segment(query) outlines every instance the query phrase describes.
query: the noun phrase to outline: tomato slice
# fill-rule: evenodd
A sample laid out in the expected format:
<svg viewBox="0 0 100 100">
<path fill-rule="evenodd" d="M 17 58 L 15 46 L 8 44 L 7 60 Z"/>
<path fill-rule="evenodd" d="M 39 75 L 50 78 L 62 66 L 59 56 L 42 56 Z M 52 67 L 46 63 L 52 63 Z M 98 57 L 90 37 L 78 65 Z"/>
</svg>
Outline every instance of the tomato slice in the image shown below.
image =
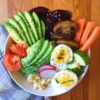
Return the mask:
<svg viewBox="0 0 100 100">
<path fill-rule="evenodd" d="M 13 72 L 19 70 L 21 67 L 20 57 L 16 55 L 12 54 L 4 54 L 3 58 L 3 62 L 6 69 Z"/>
<path fill-rule="evenodd" d="M 23 47 L 23 45 L 17 44 L 12 44 L 11 48 L 10 46 L 10 51 L 15 54 L 21 57 L 23 57 L 27 56 L 26 48 Z"/>
</svg>

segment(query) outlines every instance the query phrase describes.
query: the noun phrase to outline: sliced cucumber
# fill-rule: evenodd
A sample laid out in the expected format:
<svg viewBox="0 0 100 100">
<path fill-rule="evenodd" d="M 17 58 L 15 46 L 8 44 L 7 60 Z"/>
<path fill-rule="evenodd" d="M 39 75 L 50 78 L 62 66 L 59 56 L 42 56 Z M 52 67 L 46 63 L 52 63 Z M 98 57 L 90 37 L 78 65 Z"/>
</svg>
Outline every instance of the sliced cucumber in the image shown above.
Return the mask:
<svg viewBox="0 0 100 100">
<path fill-rule="evenodd" d="M 74 58 L 77 63 L 79 63 L 79 65 L 84 66 L 88 65 L 90 63 L 90 59 L 88 55 L 86 53 L 79 50 L 78 50 L 74 52 Z"/>
<path fill-rule="evenodd" d="M 79 77 L 82 73 L 83 75 L 84 70 L 82 68 L 78 63 L 74 61 L 74 62 L 66 64 L 68 65 L 68 69 L 72 71 L 78 75 Z"/>
</svg>

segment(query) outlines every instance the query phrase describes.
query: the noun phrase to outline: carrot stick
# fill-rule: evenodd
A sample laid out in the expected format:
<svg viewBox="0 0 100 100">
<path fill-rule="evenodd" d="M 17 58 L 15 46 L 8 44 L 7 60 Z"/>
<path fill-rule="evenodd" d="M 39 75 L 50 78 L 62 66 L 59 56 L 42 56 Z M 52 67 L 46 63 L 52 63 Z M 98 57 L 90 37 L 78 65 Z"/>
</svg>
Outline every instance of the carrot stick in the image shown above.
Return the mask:
<svg viewBox="0 0 100 100">
<path fill-rule="evenodd" d="M 79 43 L 80 39 L 82 35 L 82 33 L 85 23 L 86 20 L 84 19 L 80 19 L 77 21 L 78 27 L 78 31 L 77 29 L 76 35 L 74 39 L 76 41 Z"/>
<path fill-rule="evenodd" d="M 93 43 L 96 39 L 100 32 L 100 26 L 96 26 L 94 30 L 90 36 L 85 43 L 79 50 L 84 51 L 88 50 L 89 48 Z"/>
<path fill-rule="evenodd" d="M 82 35 L 82 37 L 80 41 L 80 45 L 82 46 L 86 41 L 89 36 L 89 35 L 95 24 L 94 22 L 87 22 L 87 24 L 84 31 Z"/>
</svg>

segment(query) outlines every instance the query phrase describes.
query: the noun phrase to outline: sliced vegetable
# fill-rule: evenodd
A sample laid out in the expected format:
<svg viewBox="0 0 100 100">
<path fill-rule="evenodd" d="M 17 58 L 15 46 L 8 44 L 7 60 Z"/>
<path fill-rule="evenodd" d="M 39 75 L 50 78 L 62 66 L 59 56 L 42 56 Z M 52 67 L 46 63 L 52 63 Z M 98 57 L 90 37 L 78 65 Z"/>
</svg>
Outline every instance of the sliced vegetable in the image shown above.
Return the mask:
<svg viewBox="0 0 100 100">
<path fill-rule="evenodd" d="M 12 44 L 11 48 L 10 46 L 10 51 L 15 54 L 21 57 L 23 57 L 27 56 L 27 54 L 26 49 L 22 46 L 24 45 L 16 44 Z"/>
<path fill-rule="evenodd" d="M 56 33 L 61 34 L 62 35 L 64 34 L 68 37 L 65 39 L 73 39 L 75 36 L 75 34 L 78 28 L 78 26 L 76 22 L 71 20 L 72 21 L 65 20 L 67 21 L 61 21 L 56 23 L 53 29 L 53 32 Z"/>
<path fill-rule="evenodd" d="M 71 40 L 60 39 L 56 41 L 56 44 L 64 44 L 69 46 L 73 48 L 79 48 L 79 43 L 75 42 L 77 41 Z"/>
<path fill-rule="evenodd" d="M 77 63 L 82 66 L 85 66 L 89 64 L 90 63 L 90 59 L 88 55 L 84 52 L 79 50 L 78 50 L 74 52 L 74 58 Z"/>
<path fill-rule="evenodd" d="M 78 75 L 79 77 L 82 73 L 83 74 L 84 71 L 79 64 L 75 61 L 69 64 L 66 65 L 68 65 L 68 69 L 72 71 Z"/>
<path fill-rule="evenodd" d="M 22 42 L 20 41 L 24 41 L 23 40 L 20 35 L 21 34 L 18 34 L 17 30 L 13 27 L 12 26 L 9 22 L 4 22 L 3 24 L 9 33 L 9 34 L 13 40 L 17 43 Z"/>
<path fill-rule="evenodd" d="M 58 72 L 56 70 L 52 69 L 46 69 L 48 70 L 45 69 L 40 72 L 40 76 L 43 78 L 47 78 L 45 79 L 49 78 L 51 78 Z"/>
<path fill-rule="evenodd" d="M 77 21 L 78 27 L 78 31 L 77 29 L 76 35 L 74 39 L 76 42 L 77 40 L 78 44 L 81 38 L 82 34 L 85 23 L 86 20 L 84 19 L 80 19 Z"/>
<path fill-rule="evenodd" d="M 87 51 L 92 44 L 93 44 L 100 32 L 100 26 L 96 26 L 94 30 L 88 39 L 83 46 L 80 47 L 82 48 L 78 49 L 82 51 Z"/>
<path fill-rule="evenodd" d="M 40 72 L 45 69 L 47 70 L 48 69 L 54 69 L 56 68 L 48 64 L 45 64 L 39 67 L 39 72 Z"/>
<path fill-rule="evenodd" d="M 91 31 L 92 31 L 93 28 L 95 24 L 94 22 L 88 22 L 86 26 L 82 36 L 80 41 L 80 45 L 84 45 L 84 44 L 89 36 Z"/>
<path fill-rule="evenodd" d="M 13 72 L 16 71 L 17 71 L 21 68 L 20 57 L 16 55 L 12 54 L 4 54 L 3 58 L 3 62 L 6 69 Z"/>
</svg>

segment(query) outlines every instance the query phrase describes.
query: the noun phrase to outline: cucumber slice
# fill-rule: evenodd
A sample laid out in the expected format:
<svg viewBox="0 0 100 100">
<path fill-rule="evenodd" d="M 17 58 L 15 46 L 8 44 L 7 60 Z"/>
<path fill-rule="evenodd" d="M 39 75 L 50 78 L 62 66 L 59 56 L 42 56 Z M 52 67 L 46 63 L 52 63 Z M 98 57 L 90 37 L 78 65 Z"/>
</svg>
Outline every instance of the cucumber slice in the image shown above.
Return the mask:
<svg viewBox="0 0 100 100">
<path fill-rule="evenodd" d="M 82 73 L 83 75 L 84 70 L 82 68 L 78 63 L 74 61 L 74 62 L 67 64 L 68 65 L 68 69 L 72 71 L 78 75 L 79 77 Z"/>
<path fill-rule="evenodd" d="M 88 55 L 86 53 L 79 50 L 78 50 L 74 52 L 74 58 L 77 63 L 79 63 L 79 65 L 84 66 L 88 65 L 90 63 L 90 59 Z"/>
</svg>

